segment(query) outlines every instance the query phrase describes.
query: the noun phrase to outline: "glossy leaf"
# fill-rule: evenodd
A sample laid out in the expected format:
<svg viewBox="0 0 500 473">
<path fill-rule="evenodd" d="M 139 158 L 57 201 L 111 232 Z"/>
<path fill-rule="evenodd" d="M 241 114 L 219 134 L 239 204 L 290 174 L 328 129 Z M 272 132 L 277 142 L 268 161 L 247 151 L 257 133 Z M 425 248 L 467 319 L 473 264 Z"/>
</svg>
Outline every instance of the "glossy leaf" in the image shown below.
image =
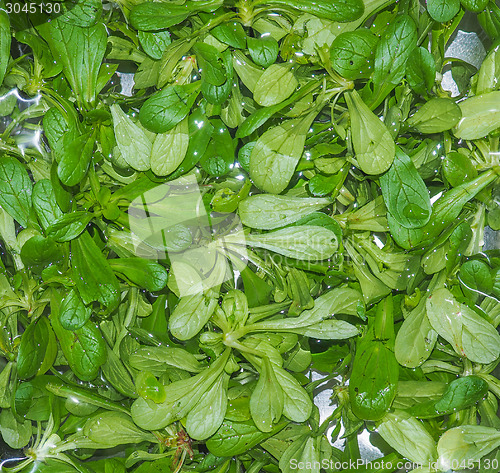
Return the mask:
<svg viewBox="0 0 500 473">
<path fill-rule="evenodd" d="M 406 228 L 419 228 L 425 225 L 430 219 L 432 209 L 431 206 L 429 193 L 427 187 L 417 171 L 411 159 L 397 147 L 393 164 L 389 170 L 380 178 L 380 182 L 385 204 L 387 208 L 397 225 L 400 225 Z M 390 220 L 388 228 L 392 228 Z"/>
<path fill-rule="evenodd" d="M 276 61 L 279 50 L 279 46 L 276 40 L 270 36 L 266 36 L 259 38 L 247 37 L 248 50 L 253 61 L 257 64 L 264 67 L 269 67 Z"/>
<path fill-rule="evenodd" d="M 276 64 L 273 64 L 266 69 L 257 82 L 254 89 L 254 98 L 257 103 L 262 106 L 267 107 L 275 105 L 285 100 L 294 92 L 298 85 L 298 81 L 294 76 L 292 72 L 288 67 Z"/>
<path fill-rule="evenodd" d="M 23 165 L 17 159 L 6 156 L 0 157 L 0 205 L 16 220 L 24 227 L 27 227 L 32 200 L 32 183 Z"/>
<path fill-rule="evenodd" d="M 94 301 L 98 301 L 105 306 L 112 308 L 116 307 L 119 301 L 119 285 L 116 277 L 110 267 L 108 262 L 97 245 L 88 233 L 84 232 L 77 238 L 73 240 L 71 245 L 72 253 L 71 263 L 74 276 L 74 281 L 83 302 L 87 305 Z"/>
<path fill-rule="evenodd" d="M 361 99 L 357 91 L 353 91 L 344 95 L 349 109 L 352 133 L 351 135 L 355 152 L 355 156 L 361 170 L 369 174 L 380 174 L 386 171 L 391 165 L 394 159 L 395 153 L 395 146 L 394 141 L 389 131 L 386 127 Z"/>
<path fill-rule="evenodd" d="M 264 432 L 268 432 L 272 431 L 273 427 L 280 419 L 283 411 L 284 399 L 283 391 L 277 379 L 272 365 L 267 357 L 263 357 L 258 381 L 252 393 L 250 400 L 250 410 L 253 419 L 258 429 Z"/>
<path fill-rule="evenodd" d="M 453 349 L 461 356 L 465 356 L 472 361 L 480 363 L 489 363 L 495 361 L 500 355 L 500 335 L 488 321 L 482 318 L 470 308 L 458 302 L 448 289 L 437 289 L 427 300 L 427 313 L 434 330 L 452 345 Z"/>
<path fill-rule="evenodd" d="M 71 290 L 62 301 L 59 311 L 59 319 L 62 327 L 67 330 L 76 330 L 82 327 L 90 318 L 92 312 L 90 308 L 85 306 L 85 305 L 78 294 L 75 290 Z"/>
<path fill-rule="evenodd" d="M 198 83 L 183 85 L 177 85 L 166 87 L 149 98 L 142 106 L 139 115 L 139 119 L 142 125 L 150 131 L 157 133 L 163 133 L 171 129 L 187 116 L 197 96 Z"/>
</svg>

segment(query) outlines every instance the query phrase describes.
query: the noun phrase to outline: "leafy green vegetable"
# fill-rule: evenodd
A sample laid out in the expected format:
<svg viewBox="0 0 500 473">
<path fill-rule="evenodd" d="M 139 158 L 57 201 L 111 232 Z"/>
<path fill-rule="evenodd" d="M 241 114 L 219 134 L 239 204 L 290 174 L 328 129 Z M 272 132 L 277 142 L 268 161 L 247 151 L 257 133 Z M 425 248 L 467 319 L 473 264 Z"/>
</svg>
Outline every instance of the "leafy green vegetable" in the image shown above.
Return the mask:
<svg viewBox="0 0 500 473">
<path fill-rule="evenodd" d="M 233 473 L 315 472 L 366 461 L 366 429 L 383 439 L 384 472 L 411 460 L 420 473 L 476 468 L 482 473 L 497 471 L 500 385 L 497 368 L 500 357 L 500 256 L 494 230 L 500 228 L 499 141 L 500 8 L 494 1 L 296 0 L 198 0 L 182 2 L 71 0 L 57 4 L 4 3 L 0 12 L 0 419 L 3 472 L 140 473 L 178 471 Z M 461 30 L 474 29 L 487 54 L 472 65 L 452 56 Z M 331 409 L 316 405 L 329 388 Z M 379 468 L 366 464 L 361 468 L 373 473 Z"/>
<path fill-rule="evenodd" d="M 15 158 L 5 156 L 0 159 L 0 205 L 16 220 L 24 227 L 28 227 L 28 222 L 32 200 L 32 183 L 25 169 Z"/>
</svg>

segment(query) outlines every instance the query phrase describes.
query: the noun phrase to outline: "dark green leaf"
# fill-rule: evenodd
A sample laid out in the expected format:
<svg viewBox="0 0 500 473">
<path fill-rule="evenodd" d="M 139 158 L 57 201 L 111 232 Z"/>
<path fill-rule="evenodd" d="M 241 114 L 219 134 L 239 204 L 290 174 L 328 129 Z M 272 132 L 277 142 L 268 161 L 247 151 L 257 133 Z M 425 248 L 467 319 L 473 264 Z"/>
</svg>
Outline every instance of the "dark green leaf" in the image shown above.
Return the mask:
<svg viewBox="0 0 500 473">
<path fill-rule="evenodd" d="M 50 336 L 52 330 L 46 317 L 42 317 L 30 323 L 22 335 L 17 358 L 17 371 L 19 378 L 26 379 L 35 376 L 43 364 L 49 343 L 54 343 Z"/>
<path fill-rule="evenodd" d="M 406 64 L 406 76 L 409 84 L 415 92 L 424 95 L 431 90 L 436 78 L 436 67 L 434 59 L 431 53 L 426 49 L 422 47 L 417 47 L 409 57 Z"/>
<path fill-rule="evenodd" d="M 431 206 L 429 193 L 427 187 L 417 171 L 411 159 L 398 148 L 396 150 L 396 156 L 390 169 L 380 178 L 380 182 L 385 203 L 391 216 L 397 223 L 405 228 L 411 229 L 423 227 L 430 219 L 432 209 Z"/>
<path fill-rule="evenodd" d="M 211 30 L 211 34 L 217 39 L 222 42 L 227 44 L 232 47 L 240 49 L 244 49 L 246 45 L 247 38 L 244 30 L 240 22 L 228 22 L 215 27 Z"/>
<path fill-rule="evenodd" d="M 70 132 L 62 138 L 62 145 L 58 148 L 57 155 L 58 164 L 57 171 L 58 176 L 62 183 L 68 186 L 73 186 L 78 184 L 85 176 L 88 170 L 90 163 L 94 146 L 94 134 L 90 132 L 74 137 Z"/>
<path fill-rule="evenodd" d="M 77 291 L 73 289 L 66 296 L 62 301 L 59 311 L 59 320 L 63 328 L 67 330 L 76 330 L 82 327 L 89 319 L 92 313 L 91 309 L 85 306 Z"/>
<path fill-rule="evenodd" d="M 47 236 L 57 241 L 62 242 L 71 241 L 83 232 L 85 228 L 92 219 L 94 214 L 84 211 L 76 211 L 65 214 L 59 217 L 52 222 L 47 229 Z"/>
<path fill-rule="evenodd" d="M 4 156 L 0 158 L 0 205 L 16 220 L 24 227 L 27 227 L 32 203 L 32 183 L 24 166 L 16 159 L 12 157 Z"/>
<path fill-rule="evenodd" d="M 98 90 L 97 86 L 100 67 L 106 50 L 107 36 L 104 25 L 99 23 L 90 27 L 82 27 L 64 22 L 62 17 L 43 24 L 38 27 L 41 34 L 50 46 L 54 58 L 62 63 L 65 76 L 82 104 L 88 107 L 94 104 Z"/>
<path fill-rule="evenodd" d="M 171 42 L 170 34 L 168 31 L 150 32 L 138 31 L 138 37 L 141 45 L 144 50 L 151 58 L 159 60 L 162 56 L 166 48 Z"/>
<path fill-rule="evenodd" d="M 71 242 L 72 257 L 71 258 L 73 277 L 75 284 L 85 305 L 97 301 L 111 309 L 117 307 L 119 300 L 119 284 L 108 262 L 97 245 L 88 233 L 85 232 Z"/>
<path fill-rule="evenodd" d="M 279 46 L 276 40 L 270 36 L 264 36 L 260 38 L 256 38 L 248 37 L 247 40 L 249 53 L 253 61 L 258 65 L 264 67 L 268 67 L 273 64 L 274 64 L 278 56 L 279 50 Z"/>
<path fill-rule="evenodd" d="M 161 265 L 154 261 L 138 258 L 130 257 L 132 258 L 121 258 L 109 260 L 110 267 L 118 274 L 122 275 L 133 283 L 149 291 L 158 291 L 164 288 L 167 283 L 168 273 Z"/>
<path fill-rule="evenodd" d="M 336 37 L 331 46 L 330 53 L 332 66 L 341 76 L 352 80 L 364 78 L 369 78 L 373 72 L 374 52 L 379 39 L 369 30 L 360 29 L 355 31 L 345 32 Z"/>
<path fill-rule="evenodd" d="M 8 14 L 3 10 L 0 13 L 0 84 L 2 84 L 8 65 L 10 57 L 11 36 L 10 29 L 10 23 Z"/>
<path fill-rule="evenodd" d="M 51 181 L 47 179 L 43 179 L 38 181 L 33 188 L 32 199 L 33 206 L 43 229 L 47 230 L 47 229 L 52 223 L 63 215 L 62 211 L 58 205 Z"/>
<path fill-rule="evenodd" d="M 262 432 L 256 427 L 254 423 L 250 421 L 246 422 L 233 422 L 226 419 L 219 429 L 206 443 L 207 447 L 211 453 L 217 456 L 223 456 L 227 457 L 241 454 L 247 451 L 266 439 L 283 429 L 287 424 L 287 422 L 281 422 L 275 425 L 271 432 Z"/>
<path fill-rule="evenodd" d="M 458 12 L 460 8 L 460 0 L 427 0 L 427 10 L 432 18 L 436 21 L 443 23 L 450 21 Z"/>
<path fill-rule="evenodd" d="M 59 244 L 48 238 L 44 238 L 43 236 L 36 235 L 26 241 L 21 250 L 21 258 L 26 267 L 37 274 L 41 274 L 44 268 L 62 261 L 63 257 L 63 250 Z"/>
<path fill-rule="evenodd" d="M 139 119 L 142 125 L 147 129 L 156 133 L 163 133 L 172 128 L 184 118 L 187 116 L 197 96 L 199 83 L 191 83 L 193 84 L 168 86 L 148 99 L 141 108 L 139 115 Z"/>
</svg>

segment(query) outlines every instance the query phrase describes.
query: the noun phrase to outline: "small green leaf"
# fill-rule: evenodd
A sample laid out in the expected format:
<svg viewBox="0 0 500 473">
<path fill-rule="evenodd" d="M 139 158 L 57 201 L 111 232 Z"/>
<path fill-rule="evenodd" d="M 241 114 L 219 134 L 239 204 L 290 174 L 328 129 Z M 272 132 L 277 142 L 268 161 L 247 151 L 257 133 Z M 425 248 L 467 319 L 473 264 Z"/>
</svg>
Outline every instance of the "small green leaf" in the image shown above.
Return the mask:
<svg viewBox="0 0 500 473">
<path fill-rule="evenodd" d="M 9 214 L 13 218 L 19 222 L 23 227 L 27 227 L 32 203 L 32 189 L 33 185 L 24 166 L 15 158 L 3 155 L 0 159 L 0 204 Z"/>
<path fill-rule="evenodd" d="M 453 100 L 445 98 L 434 98 L 425 103 L 416 113 L 407 120 L 407 124 L 420 132 L 425 134 L 432 133 L 437 133 L 451 129 L 458 123 L 462 115 L 460 108 Z"/>
<path fill-rule="evenodd" d="M 248 50 L 252 59 L 257 65 L 264 67 L 268 67 L 275 63 L 279 52 L 279 46 L 277 41 L 271 36 L 266 36 L 258 38 L 247 37 Z"/>
<path fill-rule="evenodd" d="M 159 291 L 165 287 L 167 283 L 168 273 L 160 264 L 154 261 L 136 257 L 124 258 L 120 258 L 109 260 L 110 267 L 116 272 L 124 276 L 133 283 L 151 292 Z"/>
<path fill-rule="evenodd" d="M 427 10 L 430 16 L 436 21 L 441 23 L 445 23 L 451 20 L 458 12 L 460 8 L 460 0 L 427 0 Z"/>
<path fill-rule="evenodd" d="M 495 91 L 468 98 L 460 102 L 459 105 L 463 116 L 454 129 L 454 133 L 457 138 L 468 140 L 479 139 L 484 137 L 495 130 L 500 127 L 500 91 Z"/>
<path fill-rule="evenodd" d="M 0 84 L 2 84 L 9 63 L 10 55 L 11 37 L 9 16 L 3 9 L 0 13 L 0 76 Z"/>
<path fill-rule="evenodd" d="M 283 411 L 284 399 L 283 390 L 277 379 L 272 365 L 267 357 L 263 357 L 258 381 L 252 393 L 250 400 L 250 411 L 253 419 L 258 429 L 264 432 L 271 432 L 274 426 L 280 419 Z"/>
<path fill-rule="evenodd" d="M 100 249 L 88 233 L 85 232 L 71 242 L 72 255 L 71 260 L 74 281 L 83 302 L 87 305 L 94 301 L 97 301 L 111 309 L 118 305 L 120 293 L 119 288 L 119 284 L 105 257 L 103 255 Z"/>
<path fill-rule="evenodd" d="M 74 138 L 70 132 L 63 137 L 61 146 L 57 148 L 56 157 L 58 161 L 57 174 L 62 183 L 68 186 L 74 186 L 81 182 L 88 170 L 90 163 L 95 142 L 94 133 L 88 132 Z"/>
<path fill-rule="evenodd" d="M 244 49 L 247 41 L 247 37 L 245 32 L 240 22 L 228 22 L 217 26 L 211 30 L 211 34 L 218 40 L 231 46 L 238 49 Z"/>
<path fill-rule="evenodd" d="M 398 148 L 396 148 L 396 155 L 393 163 L 391 167 L 380 179 L 380 183 L 385 204 L 389 213 L 396 223 L 406 228 L 418 228 L 422 227 L 429 222 L 432 210 L 430 200 L 430 196 L 426 185 L 418 173 L 413 163 L 409 157 Z M 389 228 L 393 229 L 392 220 L 389 220 Z"/>
<path fill-rule="evenodd" d="M 187 117 L 182 120 L 174 127 L 165 133 L 157 134 L 152 146 L 151 155 L 151 170 L 157 175 L 162 176 L 169 175 L 177 169 L 185 157 L 187 153 L 190 139 L 188 125 L 188 119 Z"/>
<path fill-rule="evenodd" d="M 21 250 L 21 258 L 26 267 L 28 268 L 36 274 L 41 274 L 44 269 L 52 264 L 56 264 L 62 261 L 64 257 L 64 254 L 61 246 L 49 238 L 45 238 L 39 235 L 35 235 L 25 242 Z"/>
<path fill-rule="evenodd" d="M 437 458 L 436 444 L 430 433 L 426 429 L 422 423 L 405 412 L 396 410 L 394 413 L 388 413 L 381 422 L 378 427 L 378 431 L 384 440 L 399 453 L 410 460 L 419 464 L 426 465 L 436 460 Z"/>
<path fill-rule="evenodd" d="M 58 205 L 51 181 L 48 179 L 42 179 L 37 182 L 33 188 L 32 199 L 33 206 L 42 226 L 45 230 L 56 220 L 60 218 L 63 214 L 59 206 Z"/>
<path fill-rule="evenodd" d="M 125 114 L 119 105 L 113 104 L 110 109 L 113 117 L 114 130 L 117 145 L 120 151 L 122 157 L 128 165 L 134 169 L 141 171 L 147 171 L 150 167 L 150 160 L 152 144 L 145 132 Z"/>
<path fill-rule="evenodd" d="M 203 294 L 196 294 L 187 296 L 181 298 L 170 316 L 169 324 L 169 328 L 173 335 L 180 340 L 187 340 L 192 338 L 200 331 L 211 316 L 217 304 L 217 299 Z"/>
<path fill-rule="evenodd" d="M 426 49 L 422 47 L 417 47 L 409 57 L 406 64 L 406 77 L 409 84 L 415 92 L 424 95 L 431 90 L 436 78 L 436 66 L 435 61 L 431 53 Z"/>
<path fill-rule="evenodd" d="M 18 354 L 17 363 L 17 372 L 20 379 L 27 379 L 32 377 L 38 373 L 45 359 L 49 343 L 53 342 L 50 336 L 52 330 L 46 317 L 41 317 L 30 323 L 27 327 L 21 338 Z M 51 366 L 56 356 L 54 356 L 49 367 Z"/>
<path fill-rule="evenodd" d="M 263 432 L 256 427 L 253 421 L 240 422 L 236 422 L 226 419 L 218 430 L 206 443 L 208 450 L 214 455 L 224 457 L 228 457 L 242 454 L 283 429 L 288 423 L 284 421 L 274 425 L 270 432 Z"/>
<path fill-rule="evenodd" d="M 199 83 L 194 83 L 189 84 L 169 86 L 158 92 L 144 102 L 139 114 L 139 119 L 142 125 L 150 131 L 157 133 L 163 133 L 171 129 L 187 116 L 198 94 Z"/>
<path fill-rule="evenodd" d="M 373 72 L 374 53 L 378 39 L 373 33 L 366 29 L 360 29 L 355 31 L 350 31 L 342 33 L 336 37 L 331 46 L 330 51 L 331 61 L 333 69 L 343 77 L 353 80 L 364 78 L 369 78 Z"/>
<path fill-rule="evenodd" d="M 171 40 L 170 33 L 167 31 L 147 32 L 139 30 L 138 34 L 138 38 L 141 45 L 145 52 L 152 58 L 157 60 L 161 59 L 163 53 L 168 45 L 171 44 Z"/>
<path fill-rule="evenodd" d="M 107 356 L 106 344 L 100 330 L 96 324 L 89 320 L 81 327 L 73 331 L 67 330 L 60 324 L 58 315 L 55 314 L 51 319 L 54 330 L 59 342 L 62 351 L 71 369 L 78 378 L 83 381 L 90 381 L 96 378 L 99 372 L 100 367 L 105 363 Z"/>
<path fill-rule="evenodd" d="M 185 425 L 187 433 L 193 438 L 199 440 L 203 440 L 211 437 L 219 428 L 223 422 L 227 406 L 227 388 L 229 377 L 227 374 L 222 374 L 216 381 L 207 391 L 197 405 L 191 410 L 187 416 Z"/>
<path fill-rule="evenodd" d="M 294 92 L 298 85 L 298 81 L 288 67 L 280 64 L 273 64 L 266 69 L 257 82 L 253 91 L 255 101 L 262 106 L 267 107 L 275 105 L 285 100 Z"/>
<path fill-rule="evenodd" d="M 449 152 L 443 161 L 442 168 L 444 176 L 451 186 L 455 187 L 460 185 L 477 177 L 478 173 L 470 157 L 462 153 L 456 152 Z"/>
<path fill-rule="evenodd" d="M 88 224 L 93 219 L 93 214 L 85 211 L 77 211 L 65 214 L 59 217 L 52 222 L 47 229 L 47 236 L 57 241 L 62 242 L 70 241 L 74 239 L 83 232 Z"/>
<path fill-rule="evenodd" d="M 368 107 L 355 90 L 345 94 L 346 102 L 348 106 L 351 122 L 351 136 L 355 152 L 355 156 L 361 170 L 368 174 L 380 174 L 386 171 L 391 165 L 394 159 L 395 153 L 395 144 L 390 132 L 385 125 Z"/>
<path fill-rule="evenodd" d="M 59 320 L 63 328 L 67 330 L 76 330 L 82 327 L 90 318 L 92 313 L 91 308 L 85 306 L 76 290 L 71 290 L 62 301 L 59 311 Z"/>
</svg>

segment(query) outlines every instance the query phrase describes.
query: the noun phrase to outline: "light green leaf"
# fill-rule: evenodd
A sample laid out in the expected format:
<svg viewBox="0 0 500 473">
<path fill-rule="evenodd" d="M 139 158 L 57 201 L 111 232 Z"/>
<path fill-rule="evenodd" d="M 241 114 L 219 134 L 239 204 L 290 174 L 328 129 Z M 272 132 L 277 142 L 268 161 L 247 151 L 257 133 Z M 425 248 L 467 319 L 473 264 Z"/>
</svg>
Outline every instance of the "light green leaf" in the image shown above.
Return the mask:
<svg viewBox="0 0 500 473">
<path fill-rule="evenodd" d="M 144 131 L 125 114 L 119 105 L 113 104 L 110 108 L 113 118 L 114 128 L 117 145 L 121 153 L 122 158 L 126 161 L 129 166 L 139 171 L 146 171 L 151 168 L 150 158 L 153 145 Z"/>
<path fill-rule="evenodd" d="M 326 340 L 340 340 L 350 338 L 359 335 L 359 330 L 353 325 L 341 320 L 326 320 L 321 322 L 301 328 L 289 329 L 294 333 L 301 334 L 311 338 Z"/>
<path fill-rule="evenodd" d="M 355 152 L 355 156 L 361 170 L 368 174 L 380 174 L 388 170 L 394 160 L 395 152 L 395 144 L 391 134 L 385 125 L 368 107 L 355 90 L 345 94 L 345 96 L 350 115 L 351 123 L 351 137 Z"/>
<path fill-rule="evenodd" d="M 227 374 L 222 374 L 217 380 L 206 392 L 198 404 L 191 410 L 187 416 L 185 424 L 186 430 L 190 437 L 199 440 L 203 440 L 212 436 L 218 429 L 223 421 L 228 403 L 227 392 L 227 388 L 229 377 Z"/>
<path fill-rule="evenodd" d="M 174 336 L 180 340 L 188 340 L 195 336 L 200 331 L 210 318 L 217 305 L 217 299 L 203 294 L 196 294 L 183 297 L 182 296 L 171 315 L 169 321 L 169 329 Z"/>
<path fill-rule="evenodd" d="M 436 443 L 430 434 L 421 422 L 403 411 L 396 411 L 385 415 L 378 427 L 378 432 L 386 442 L 400 454 L 412 461 L 424 465 L 429 464 L 437 459 Z"/>
<path fill-rule="evenodd" d="M 464 425 L 452 428 L 445 432 L 439 440 L 437 450 L 439 455 L 438 462 L 438 468 L 442 471 L 446 471 L 452 469 L 460 469 L 463 464 L 468 465 L 469 460 L 473 464 L 478 462 L 481 458 L 500 446 L 500 432 L 498 429 L 476 425 Z"/>
<path fill-rule="evenodd" d="M 296 440 L 293 441 L 280 458 L 279 464 L 280 470 L 284 473 L 292 473 L 297 470 L 298 465 L 301 466 L 300 471 L 306 473 L 320 473 L 320 469 L 321 461 L 320 452 L 316 444 L 316 440 L 322 438 L 320 437 L 315 438 L 309 435 L 305 435 Z"/>
<path fill-rule="evenodd" d="M 132 367 L 140 371 L 148 371 L 158 376 L 166 372 L 169 368 L 173 367 L 195 373 L 200 372 L 203 368 L 194 355 L 181 348 L 162 346 L 156 347 L 144 347 L 140 348 L 131 354 L 128 361 Z"/>
<path fill-rule="evenodd" d="M 465 356 L 474 362 L 487 364 L 493 362 L 500 356 L 500 336 L 492 325 L 467 306 L 458 302 L 449 290 L 442 288 L 433 292 L 426 304 L 428 317 L 432 326 L 437 333 L 450 343 L 459 356 Z"/>
<path fill-rule="evenodd" d="M 184 418 L 195 407 L 206 392 L 216 381 L 222 372 L 227 362 L 230 352 L 228 349 L 224 354 L 219 357 L 211 366 L 202 372 L 192 377 L 174 382 L 165 387 L 166 401 L 160 404 L 157 404 L 150 400 L 139 398 L 132 403 L 131 412 L 133 421 L 140 427 L 149 430 L 158 430 L 175 421 Z"/>
<path fill-rule="evenodd" d="M 322 260 L 330 257 L 338 250 L 338 243 L 337 236 L 331 231 L 323 227 L 308 225 L 279 229 L 265 234 L 250 234 L 246 236 L 246 241 L 250 246 L 267 249 L 283 255 L 289 257 L 302 260 Z M 231 238 L 226 238 L 225 241 L 230 242 Z"/>
<path fill-rule="evenodd" d="M 396 336 L 395 345 L 395 355 L 397 360 L 400 364 L 409 368 L 415 368 L 428 359 L 433 349 L 437 339 L 437 333 L 432 327 L 426 313 L 426 306 L 425 299 L 422 299 L 418 305 L 407 315 Z"/>
<path fill-rule="evenodd" d="M 186 155 L 189 144 L 188 117 L 186 117 L 170 130 L 161 134 L 157 134 L 152 146 L 151 155 L 151 169 L 156 175 L 163 176 L 167 175 L 175 171 L 181 163 Z"/>
<path fill-rule="evenodd" d="M 28 445 L 32 435 L 32 426 L 31 421 L 19 422 L 14 416 L 11 409 L 2 409 L 0 413 L 0 432 L 5 443 L 12 449 L 20 449 Z"/>
<path fill-rule="evenodd" d="M 463 116 L 456 126 L 453 131 L 456 137 L 467 140 L 479 139 L 484 137 L 495 130 L 500 127 L 500 90 L 491 92 L 472 97 L 462 101 L 459 104 Z"/>
<path fill-rule="evenodd" d="M 437 133 L 448 130 L 455 126 L 459 121 L 462 115 L 460 107 L 453 100 L 445 98 L 434 98 L 425 103 L 418 111 L 407 120 L 407 124 L 421 133 L 428 134 L 433 133 Z"/>
<path fill-rule="evenodd" d="M 283 414 L 289 419 L 294 422 L 306 422 L 311 414 L 313 406 L 310 396 L 306 393 L 305 389 L 301 386 L 294 376 L 292 376 L 289 372 L 278 366 L 273 367 L 277 380 L 282 388 L 284 401 L 283 406 Z"/>
<path fill-rule="evenodd" d="M 129 443 L 151 442 L 155 443 L 157 439 L 151 432 L 147 432 L 142 430 L 133 423 L 129 416 L 123 413 L 110 411 L 106 411 L 95 415 L 87 420 L 83 428 L 83 434 L 102 448 L 106 449 Z"/>
<path fill-rule="evenodd" d="M 283 191 L 290 182 L 298 162 L 304 150 L 306 135 L 317 112 L 312 113 L 302 119 L 289 120 L 266 131 L 263 135 L 259 137 L 252 150 L 250 157 L 250 175 L 256 186 L 266 192 L 277 194 Z"/>
<path fill-rule="evenodd" d="M 257 82 L 254 89 L 254 100 L 263 107 L 267 107 L 275 105 L 285 100 L 294 92 L 298 85 L 298 81 L 288 67 L 280 64 L 273 64 L 266 69 Z"/>
<path fill-rule="evenodd" d="M 304 198 L 288 196 L 263 194 L 259 194 L 248 197 L 239 203 L 239 214 L 243 224 L 249 227 L 264 230 L 271 230 L 291 224 L 301 219 L 301 218 L 325 207 L 331 203 L 330 199 L 324 198 Z"/>
<path fill-rule="evenodd" d="M 263 357 L 258 381 L 252 393 L 250 400 L 250 411 L 255 424 L 261 431 L 266 432 L 272 431 L 273 427 L 280 419 L 283 412 L 284 402 L 284 398 L 283 391 L 276 377 L 273 366 L 267 357 Z"/>
<path fill-rule="evenodd" d="M 500 45 L 498 45 L 491 50 L 484 60 L 481 66 L 477 77 L 476 92 L 478 95 L 493 91 L 499 87 L 498 81 L 498 77 L 500 77 Z"/>
</svg>

